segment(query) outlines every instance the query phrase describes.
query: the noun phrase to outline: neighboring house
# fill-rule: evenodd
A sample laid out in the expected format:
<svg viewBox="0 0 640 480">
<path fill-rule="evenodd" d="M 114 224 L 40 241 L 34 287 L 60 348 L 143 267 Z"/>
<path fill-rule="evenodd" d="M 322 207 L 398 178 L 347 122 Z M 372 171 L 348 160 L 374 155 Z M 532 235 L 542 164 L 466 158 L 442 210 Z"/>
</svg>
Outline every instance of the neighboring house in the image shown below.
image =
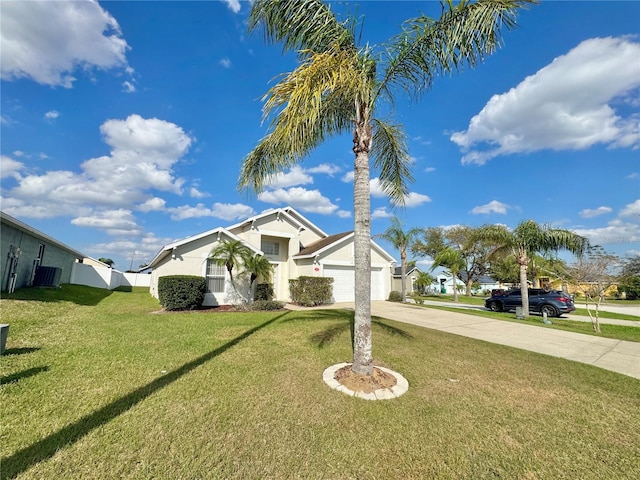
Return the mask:
<svg viewBox="0 0 640 480">
<path fill-rule="evenodd" d="M 82 263 L 84 263 L 82 264 L 89 265 L 100 268 L 112 268 L 111 266 L 105 263 L 95 259 L 91 257 L 84 257 Z"/>
<path fill-rule="evenodd" d="M 0 267 L 1 290 L 11 292 L 15 289 L 27 287 L 33 285 L 57 285 L 70 282 L 73 265 L 82 261 L 85 255 L 5 213 L 0 211 L 1 228 L 0 229 L 2 260 Z"/>
<path fill-rule="evenodd" d="M 413 293 L 417 290 L 414 286 L 415 281 L 417 280 L 418 276 L 422 271 L 416 266 L 412 267 L 408 267 L 406 274 L 406 294 L 408 295 Z M 401 292 L 402 287 L 402 283 L 401 266 L 396 266 L 392 274 L 392 285 L 391 289 L 395 291 Z"/>
<path fill-rule="evenodd" d="M 204 305 L 217 305 L 235 302 L 226 269 L 218 266 L 207 257 L 219 241 L 240 240 L 257 254 L 264 255 L 272 265 L 271 283 L 277 300 L 290 301 L 289 280 L 304 276 L 333 277 L 333 301 L 338 302 L 354 301 L 354 254 L 353 231 L 331 235 L 327 234 L 291 207 L 285 207 L 267 211 L 225 228 L 220 227 L 174 242 L 163 247 L 148 265 L 152 270 L 150 291 L 153 296 L 158 297 L 158 280 L 161 276 L 181 274 L 204 276 L 207 280 L 207 290 Z M 391 270 L 396 260 L 372 240 L 371 257 L 372 300 L 386 300 L 391 287 Z M 248 296 L 248 285 L 240 284 L 237 291 Z"/>
</svg>

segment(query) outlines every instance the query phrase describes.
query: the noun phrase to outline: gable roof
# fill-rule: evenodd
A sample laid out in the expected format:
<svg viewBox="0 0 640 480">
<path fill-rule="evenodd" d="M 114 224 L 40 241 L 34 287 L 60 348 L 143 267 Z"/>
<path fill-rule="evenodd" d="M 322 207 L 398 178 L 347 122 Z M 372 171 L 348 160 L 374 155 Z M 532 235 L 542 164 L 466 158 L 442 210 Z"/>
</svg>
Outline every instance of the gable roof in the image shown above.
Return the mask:
<svg viewBox="0 0 640 480">
<path fill-rule="evenodd" d="M 350 231 L 332 235 L 313 243 L 302 250 L 297 254 L 292 257 L 295 259 L 308 258 L 312 258 L 321 254 L 325 251 L 335 246 L 353 239 L 354 235 L 354 231 Z M 371 246 L 375 249 L 385 258 L 390 262 L 395 262 L 395 260 L 392 256 L 373 241 L 371 239 Z"/>
<path fill-rule="evenodd" d="M 223 227 L 217 227 L 217 228 L 203 232 L 199 234 L 181 239 L 169 244 L 165 245 L 161 249 L 145 268 L 152 268 L 160 261 L 170 254 L 174 249 L 178 247 L 208 236 L 217 234 L 219 238 L 222 234 L 233 240 L 240 241 L 256 253 L 261 255 L 264 253 L 247 242 Z"/>
<path fill-rule="evenodd" d="M 265 217 L 275 214 L 277 216 L 283 216 L 287 218 L 293 223 L 300 227 L 312 230 L 320 236 L 325 238 L 329 235 L 307 219 L 290 206 L 282 208 L 278 208 L 266 210 L 245 220 L 227 227 L 227 230 L 232 230 L 254 222 Z"/>
<path fill-rule="evenodd" d="M 410 268 L 406 271 L 406 275 L 409 275 L 415 271 L 422 272 L 419 267 L 415 266 Z M 401 266 L 396 266 L 394 270 L 393 275 L 395 277 L 401 277 Z"/>
<path fill-rule="evenodd" d="M 38 230 L 1 211 L 0 212 L 0 219 L 2 223 L 22 231 L 47 242 L 69 253 L 81 261 L 84 258 L 88 255 L 83 254 L 61 242 Z"/>
</svg>

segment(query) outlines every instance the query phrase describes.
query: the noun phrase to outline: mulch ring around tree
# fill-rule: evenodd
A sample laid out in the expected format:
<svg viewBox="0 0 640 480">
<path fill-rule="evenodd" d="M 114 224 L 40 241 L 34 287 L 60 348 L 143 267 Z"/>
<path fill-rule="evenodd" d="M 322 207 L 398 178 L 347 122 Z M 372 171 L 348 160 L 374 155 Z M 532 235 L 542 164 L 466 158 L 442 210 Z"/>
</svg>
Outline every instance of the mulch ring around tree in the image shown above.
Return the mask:
<svg viewBox="0 0 640 480">
<path fill-rule="evenodd" d="M 351 365 L 348 365 L 337 370 L 334 377 L 340 384 L 355 392 L 372 393 L 380 389 L 389 389 L 397 384 L 396 378 L 392 375 L 383 371 L 376 367 L 373 368 L 373 375 L 369 376 L 365 375 L 361 375 L 353 372 Z"/>
</svg>

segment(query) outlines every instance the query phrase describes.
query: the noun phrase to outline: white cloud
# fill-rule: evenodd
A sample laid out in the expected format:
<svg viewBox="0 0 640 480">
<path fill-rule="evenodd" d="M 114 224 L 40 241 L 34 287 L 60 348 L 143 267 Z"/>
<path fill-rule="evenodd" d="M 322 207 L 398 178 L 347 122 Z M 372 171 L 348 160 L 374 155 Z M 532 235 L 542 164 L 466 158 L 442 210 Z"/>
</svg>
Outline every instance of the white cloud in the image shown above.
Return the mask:
<svg viewBox="0 0 640 480">
<path fill-rule="evenodd" d="M 191 187 L 189 193 L 192 198 L 203 198 L 208 197 L 211 195 L 205 192 L 202 192 L 196 188 L 195 187 Z"/>
<path fill-rule="evenodd" d="M 108 120 L 100 127 L 104 140 L 111 148 L 110 155 L 91 159 L 81 164 L 82 172 L 60 171 L 50 171 L 40 175 L 28 175 L 21 178 L 19 184 L 4 194 L 13 199 L 12 208 L 20 210 L 25 217 L 52 217 L 69 214 L 78 215 L 78 208 L 132 209 L 136 203 L 143 202 L 148 198 L 147 191 L 154 189 L 180 194 L 184 180 L 174 177 L 172 166 L 187 152 L 193 140 L 178 125 L 157 119 L 144 119 L 137 115 L 131 115 L 125 120 Z M 33 216 L 24 206 L 33 206 Z"/>
<path fill-rule="evenodd" d="M 225 57 L 219 60 L 219 64 L 225 68 L 228 69 L 230 68 L 232 64 L 230 59 Z"/>
<path fill-rule="evenodd" d="M 630 174 L 625 178 L 630 179 L 635 179 L 640 177 L 640 173 L 636 172 L 634 172 Z"/>
<path fill-rule="evenodd" d="M 59 112 L 55 110 L 53 110 L 45 113 L 44 117 L 48 120 L 53 120 L 59 117 Z"/>
<path fill-rule="evenodd" d="M 640 221 L 640 198 L 634 202 L 625 206 L 625 208 L 619 213 L 620 217 L 637 217 Z"/>
<path fill-rule="evenodd" d="M 122 83 L 123 91 L 126 93 L 132 93 L 136 92 L 136 87 L 134 83 L 129 81 L 125 81 Z"/>
<path fill-rule="evenodd" d="M 354 171 L 348 171 L 350 172 L 346 172 L 341 178 L 341 182 L 342 181 L 346 183 L 353 182 L 354 178 Z"/>
<path fill-rule="evenodd" d="M 337 214 L 339 218 L 349 218 L 353 215 L 351 215 L 351 211 L 342 210 L 338 210 Z"/>
<path fill-rule="evenodd" d="M 15 152 L 11 152 L 17 157 L 25 157 L 26 155 L 23 151 L 17 150 L 13 151 Z"/>
<path fill-rule="evenodd" d="M 431 201 L 430 197 L 426 195 L 420 194 L 415 192 L 411 192 L 404 197 L 404 206 L 408 208 L 419 206 L 423 204 Z"/>
<path fill-rule="evenodd" d="M 234 13 L 238 13 L 241 9 L 241 5 L 240 0 L 224 0 L 224 1 L 227 5 Z"/>
<path fill-rule="evenodd" d="M 138 226 L 135 218 L 130 210 L 120 209 L 116 210 L 94 211 L 91 215 L 74 218 L 71 222 L 74 225 L 82 227 L 91 227 L 105 230 L 109 235 L 132 235 L 136 236 L 142 234 L 142 229 Z"/>
<path fill-rule="evenodd" d="M 176 239 L 169 238 L 159 238 L 150 233 L 137 240 L 131 239 L 121 239 L 111 242 L 100 243 L 89 246 L 86 250 L 93 253 L 97 256 L 115 255 L 120 256 L 126 261 L 126 265 L 120 265 L 121 270 L 130 267 L 136 268 L 140 264 L 148 262 L 163 246 L 170 243 Z"/>
<path fill-rule="evenodd" d="M 506 214 L 509 207 L 508 205 L 503 203 L 496 200 L 494 200 L 486 204 L 474 207 L 470 212 L 472 214 L 490 214 L 494 213 L 499 214 Z"/>
<path fill-rule="evenodd" d="M 326 174 L 330 177 L 333 177 L 337 173 L 341 171 L 340 167 L 334 164 L 323 163 L 317 166 L 306 169 L 307 172 L 312 173 L 322 173 Z"/>
<path fill-rule="evenodd" d="M 288 173 L 279 173 L 269 178 L 265 182 L 265 187 L 274 189 L 300 185 L 309 184 L 313 183 L 313 178 L 304 171 L 301 167 L 296 165 L 291 168 Z"/>
<path fill-rule="evenodd" d="M 371 218 L 372 220 L 376 219 L 389 218 L 393 215 L 391 213 L 387 211 L 386 207 L 379 207 L 374 210 L 371 214 Z"/>
<path fill-rule="evenodd" d="M 92 68 L 107 69 L 119 67 L 126 70 L 127 64 L 125 53 L 129 47 L 123 38 L 117 21 L 95 1 L 62 1 L 35 0 L 26 2 L 3 2 L 0 24 L 1 76 L 4 81 L 27 77 L 41 84 L 70 88 L 75 78 L 72 74 L 77 70 L 86 71 Z"/>
<path fill-rule="evenodd" d="M 465 153 L 461 163 L 475 163 L 481 165 L 498 156 L 548 149 L 559 150 L 582 150 L 597 144 L 603 144 L 612 147 L 640 148 L 640 133 L 637 114 L 625 118 L 613 108 L 616 102 L 625 102 L 627 96 L 640 87 L 640 77 L 638 73 L 638 59 L 640 55 L 640 44 L 627 37 L 614 38 L 608 37 L 586 40 L 506 93 L 493 96 L 478 115 L 473 117 L 466 131 L 454 133 L 451 138 Z"/>
<path fill-rule="evenodd" d="M 370 195 L 373 197 L 378 197 L 378 198 L 387 196 L 382 187 L 382 185 L 378 177 L 376 177 L 370 180 Z"/>
<path fill-rule="evenodd" d="M 609 207 L 601 206 L 595 209 L 584 209 L 580 211 L 579 215 L 584 218 L 591 218 L 595 217 L 612 212 L 612 209 Z"/>
<path fill-rule="evenodd" d="M 147 200 L 141 204 L 137 208 L 138 210 L 143 212 L 156 211 L 161 211 L 165 209 L 166 201 L 163 199 L 158 197 L 154 197 Z"/>
<path fill-rule="evenodd" d="M 424 170 L 425 173 L 430 173 L 437 170 L 436 169 L 435 167 L 426 167 Z"/>
<path fill-rule="evenodd" d="M 339 207 L 332 204 L 330 200 L 322 195 L 319 190 L 310 190 L 300 187 L 294 187 L 286 190 L 280 189 L 264 192 L 258 195 L 258 199 L 266 203 L 290 205 L 295 208 L 304 212 L 316 213 L 326 215 L 333 214 Z"/>
<path fill-rule="evenodd" d="M 171 214 L 171 220 L 182 220 L 190 218 L 213 217 L 229 221 L 246 218 L 252 216 L 255 212 L 251 207 L 241 204 L 230 204 L 214 203 L 212 208 L 207 207 L 201 203 L 194 207 L 187 205 L 167 209 Z"/>
<path fill-rule="evenodd" d="M 18 179 L 20 178 L 20 171 L 24 169 L 24 164 L 11 158 L 7 156 L 2 155 L 0 158 L 0 178 L 14 177 Z"/>
</svg>

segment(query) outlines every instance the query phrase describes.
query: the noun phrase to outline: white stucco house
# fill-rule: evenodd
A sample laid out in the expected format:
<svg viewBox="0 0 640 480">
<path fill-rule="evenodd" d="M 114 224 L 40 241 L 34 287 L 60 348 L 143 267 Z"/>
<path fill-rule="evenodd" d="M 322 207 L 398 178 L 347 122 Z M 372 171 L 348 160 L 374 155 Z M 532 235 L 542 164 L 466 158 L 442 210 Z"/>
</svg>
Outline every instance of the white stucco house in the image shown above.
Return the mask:
<svg viewBox="0 0 640 480">
<path fill-rule="evenodd" d="M 158 297 L 158 278 L 167 275 L 197 275 L 207 278 L 207 290 L 204 305 L 218 305 L 229 303 L 230 287 L 227 271 L 207 258 L 218 242 L 225 240 L 240 240 L 255 252 L 266 257 L 272 265 L 272 282 L 276 300 L 289 301 L 289 280 L 304 276 L 333 277 L 333 302 L 354 301 L 354 232 L 345 232 L 332 235 L 327 234 L 291 207 L 286 207 L 266 211 L 228 227 L 219 227 L 166 245 L 157 253 L 147 267 L 152 268 L 150 292 L 154 297 Z M 371 280 L 372 300 L 386 300 L 391 289 L 391 279 L 395 264 L 394 258 L 372 240 L 371 245 Z"/>
</svg>

